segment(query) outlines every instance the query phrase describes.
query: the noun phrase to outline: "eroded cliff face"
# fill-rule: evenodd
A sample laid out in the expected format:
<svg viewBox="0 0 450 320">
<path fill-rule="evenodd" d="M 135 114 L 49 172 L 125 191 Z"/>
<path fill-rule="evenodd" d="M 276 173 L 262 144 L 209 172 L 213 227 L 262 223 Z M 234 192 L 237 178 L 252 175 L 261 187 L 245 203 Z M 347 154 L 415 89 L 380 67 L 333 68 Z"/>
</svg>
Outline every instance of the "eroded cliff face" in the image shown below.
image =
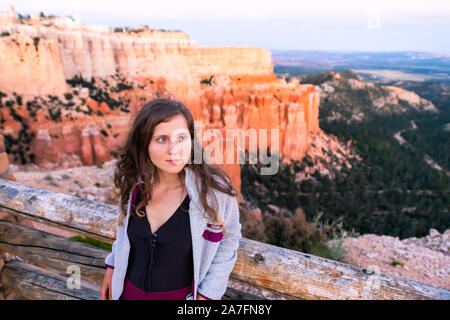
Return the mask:
<svg viewBox="0 0 450 320">
<path fill-rule="evenodd" d="M 49 167 L 59 165 L 75 154 L 83 165 L 92 165 L 112 159 L 117 148 L 125 139 L 132 117 L 144 103 L 156 97 L 171 96 L 182 101 L 192 112 L 196 121 L 201 121 L 205 132 L 211 129 L 218 129 L 226 139 L 230 140 L 227 129 L 255 130 L 258 140 L 262 129 L 267 129 L 267 145 L 272 147 L 271 152 L 279 152 L 287 159 L 301 160 L 307 148 L 310 134 L 319 131 L 318 119 L 319 97 L 313 86 L 293 80 L 288 83 L 275 77 L 270 52 L 259 48 L 210 48 L 197 46 L 185 33 L 157 31 L 145 28 L 139 32 L 114 32 L 99 26 L 81 25 L 65 18 L 16 20 L 12 18 L 0 20 L 0 28 L 4 36 L 0 37 L 0 77 L 2 133 L 11 137 L 23 137 L 17 141 L 9 140 L 11 145 L 16 144 L 16 149 L 9 152 L 12 162 L 20 162 L 26 152 L 32 153 L 34 163 Z M 223 158 L 223 166 L 239 189 L 240 173 L 236 152 L 234 163 L 229 163 Z M 201 136 L 204 147 L 214 140 Z M 246 149 L 250 145 L 247 138 Z"/>
<path fill-rule="evenodd" d="M 78 75 L 86 79 L 107 77 L 118 73 L 131 78 L 140 80 L 161 75 L 167 80 L 168 89 L 173 93 L 186 94 L 188 87 L 198 87 L 199 79 L 212 74 L 245 75 L 272 75 L 273 65 L 270 52 L 261 48 L 237 47 L 198 47 L 195 41 L 191 41 L 186 33 L 160 31 L 147 28 L 134 32 L 115 32 L 102 25 L 95 26 L 78 23 L 68 18 L 48 19 L 24 19 L 20 20 L 4 19 L 0 17 L 0 27 L 3 34 L 10 34 L 0 37 L 0 52 L 2 56 L 0 63 L 1 76 L 0 85 L 4 92 L 11 93 L 20 89 L 20 93 L 33 95 L 62 94 L 68 88 L 64 79 L 70 79 Z"/>
</svg>

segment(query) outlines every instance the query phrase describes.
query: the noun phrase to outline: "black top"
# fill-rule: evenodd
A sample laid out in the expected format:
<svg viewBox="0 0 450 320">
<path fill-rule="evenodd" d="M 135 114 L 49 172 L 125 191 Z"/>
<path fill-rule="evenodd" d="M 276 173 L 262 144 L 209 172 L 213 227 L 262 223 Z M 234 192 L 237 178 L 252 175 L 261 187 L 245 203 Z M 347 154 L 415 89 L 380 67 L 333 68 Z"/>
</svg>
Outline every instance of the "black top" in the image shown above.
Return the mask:
<svg viewBox="0 0 450 320">
<path fill-rule="evenodd" d="M 192 245 L 189 216 L 188 212 L 190 199 L 187 195 L 181 204 L 167 221 L 158 229 L 156 233 L 152 233 L 151 228 L 146 215 L 142 217 L 137 216 L 135 212 L 131 213 L 127 230 L 130 241 L 130 252 L 126 277 L 137 287 L 147 292 L 151 291 L 153 292 L 170 291 L 184 288 L 192 284 L 193 274 L 193 260 Z M 135 205 L 141 201 L 141 194 L 140 191 L 136 198 Z M 139 212 L 146 214 L 145 205 Z"/>
</svg>

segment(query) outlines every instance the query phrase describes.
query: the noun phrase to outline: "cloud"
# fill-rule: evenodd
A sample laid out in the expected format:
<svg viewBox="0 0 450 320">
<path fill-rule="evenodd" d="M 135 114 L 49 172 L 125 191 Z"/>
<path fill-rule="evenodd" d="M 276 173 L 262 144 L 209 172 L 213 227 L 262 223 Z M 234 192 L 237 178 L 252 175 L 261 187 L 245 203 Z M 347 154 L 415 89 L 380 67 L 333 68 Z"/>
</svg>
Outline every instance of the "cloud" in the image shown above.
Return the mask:
<svg viewBox="0 0 450 320">
<path fill-rule="evenodd" d="M 350 18 L 357 19 L 363 15 L 367 15 L 368 8 L 375 8 L 379 10 L 383 19 L 402 19 L 406 17 L 415 17 L 439 15 L 450 15 L 450 1 L 446 0 L 346 0 L 248 0 L 192 0 L 188 1 L 182 0 L 126 0 L 82 0 L 74 1 L 16 0 L 10 3 L 16 6 L 16 10 L 32 12 L 48 11 L 73 13 L 80 12 L 96 12 L 108 15 L 143 16 L 153 19 L 178 19 L 187 20 L 192 19 L 210 20 L 214 19 L 225 20 L 245 20 L 256 21 L 285 19 L 290 20 L 307 19 L 337 19 Z M 5 9 L 9 5 L 5 3 L 0 6 Z"/>
<path fill-rule="evenodd" d="M 258 0 L 156 0 L 84 0 L 72 1 L 16 0 L 11 2 L 3 1 L 0 5 L 0 10 L 6 10 L 11 3 L 15 6 L 16 12 L 24 14 L 43 12 L 48 15 L 71 16 L 81 22 L 91 24 L 107 24 L 109 27 L 147 25 L 154 28 L 175 29 L 184 31 L 201 45 L 205 44 L 218 45 L 260 46 L 268 48 L 325 49 L 357 49 L 398 50 L 419 49 L 423 50 L 450 51 L 450 45 L 446 35 L 450 29 L 450 0 Z"/>
</svg>

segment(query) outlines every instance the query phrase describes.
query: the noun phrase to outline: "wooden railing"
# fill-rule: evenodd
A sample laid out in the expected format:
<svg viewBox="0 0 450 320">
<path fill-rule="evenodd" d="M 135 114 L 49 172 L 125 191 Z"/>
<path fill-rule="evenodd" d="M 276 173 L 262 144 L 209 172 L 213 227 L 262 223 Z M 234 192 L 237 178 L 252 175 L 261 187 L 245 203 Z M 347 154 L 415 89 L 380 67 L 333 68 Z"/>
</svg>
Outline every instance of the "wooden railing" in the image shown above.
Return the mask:
<svg viewBox="0 0 450 320">
<path fill-rule="evenodd" d="M 413 281 L 393 277 L 355 266 L 243 238 L 238 249 L 238 258 L 230 277 L 233 281 L 289 299 L 450 299 L 450 291 L 445 289 Z M 0 219 L 0 252 L 6 253 L 17 258 L 6 261 L 0 272 L 0 285 L 28 299 L 100 299 L 100 287 L 104 273 L 104 258 L 108 255 L 109 251 L 60 236 L 31 228 L 14 221 Z M 33 187 L 13 181 L 0 179 L 0 210 L 18 218 L 38 221 L 47 225 L 106 242 L 112 243 L 115 238 L 117 207 L 80 198 Z M 257 296 L 229 287 L 222 299 L 262 299 Z M 74 276 L 79 275 L 79 289 Z"/>
</svg>

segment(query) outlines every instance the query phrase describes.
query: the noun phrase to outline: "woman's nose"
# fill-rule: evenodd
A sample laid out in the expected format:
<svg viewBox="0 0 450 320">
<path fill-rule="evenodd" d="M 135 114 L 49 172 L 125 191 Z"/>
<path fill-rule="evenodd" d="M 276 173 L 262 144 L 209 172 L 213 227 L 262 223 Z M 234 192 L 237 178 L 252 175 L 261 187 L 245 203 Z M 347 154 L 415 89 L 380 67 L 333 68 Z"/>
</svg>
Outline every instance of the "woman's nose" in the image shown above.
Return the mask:
<svg viewBox="0 0 450 320">
<path fill-rule="evenodd" d="M 174 153 L 178 153 L 179 152 L 181 148 L 181 144 L 177 141 L 171 141 L 169 142 L 168 153 L 170 154 Z"/>
</svg>

